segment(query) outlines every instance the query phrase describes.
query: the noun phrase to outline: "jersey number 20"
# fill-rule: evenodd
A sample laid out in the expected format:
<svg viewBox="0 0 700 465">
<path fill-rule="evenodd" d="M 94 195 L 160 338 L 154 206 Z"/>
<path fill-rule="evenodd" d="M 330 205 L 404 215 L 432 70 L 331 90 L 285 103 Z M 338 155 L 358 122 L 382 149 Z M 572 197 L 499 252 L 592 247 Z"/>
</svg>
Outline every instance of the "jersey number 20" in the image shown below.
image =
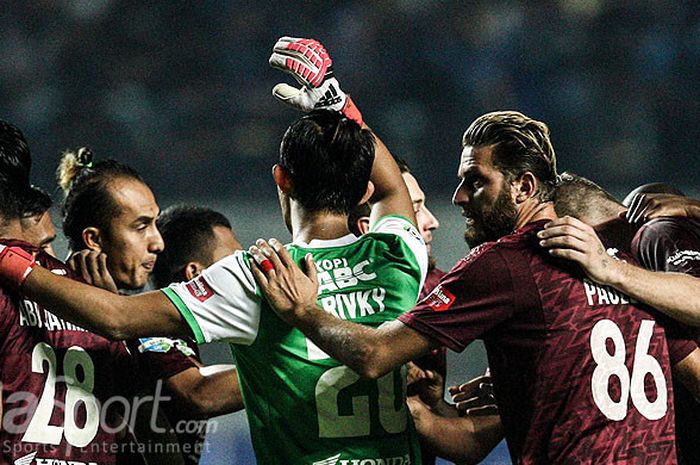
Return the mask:
<svg viewBox="0 0 700 465">
<path fill-rule="evenodd" d="M 628 409 L 628 401 L 631 396 L 632 403 L 642 416 L 650 420 L 657 420 L 665 416 L 667 409 L 667 387 L 662 368 L 656 359 L 648 353 L 654 326 L 654 320 L 642 320 L 636 342 L 631 374 L 625 365 L 626 351 L 623 335 L 617 324 L 610 320 L 605 319 L 598 322 L 591 331 L 590 344 L 593 358 L 596 364 L 591 381 L 593 400 L 602 413 L 612 421 L 621 421 L 626 417 Z M 650 402 L 645 393 L 645 377 L 650 374 L 655 384 L 657 395 L 654 401 Z M 611 377 L 617 377 L 620 385 L 620 399 L 616 401 L 610 396 L 609 385 Z M 607 340 L 612 340 L 614 348 L 611 355 L 607 348 Z"/>
</svg>

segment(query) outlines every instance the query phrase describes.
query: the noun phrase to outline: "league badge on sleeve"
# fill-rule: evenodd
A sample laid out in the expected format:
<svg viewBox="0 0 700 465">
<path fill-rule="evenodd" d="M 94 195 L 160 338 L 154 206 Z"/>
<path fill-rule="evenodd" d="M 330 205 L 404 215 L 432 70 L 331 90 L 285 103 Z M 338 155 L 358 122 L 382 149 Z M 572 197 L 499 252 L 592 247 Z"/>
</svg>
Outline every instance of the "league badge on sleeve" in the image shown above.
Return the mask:
<svg viewBox="0 0 700 465">
<path fill-rule="evenodd" d="M 203 302 L 207 300 L 215 294 L 214 290 L 210 286 L 203 276 L 200 275 L 187 283 L 186 286 L 191 295 L 201 302 Z"/>
<path fill-rule="evenodd" d="M 453 304 L 456 300 L 456 297 L 448 290 L 439 284 L 426 298 L 426 303 L 435 311 L 444 311 L 449 309 Z"/>
</svg>

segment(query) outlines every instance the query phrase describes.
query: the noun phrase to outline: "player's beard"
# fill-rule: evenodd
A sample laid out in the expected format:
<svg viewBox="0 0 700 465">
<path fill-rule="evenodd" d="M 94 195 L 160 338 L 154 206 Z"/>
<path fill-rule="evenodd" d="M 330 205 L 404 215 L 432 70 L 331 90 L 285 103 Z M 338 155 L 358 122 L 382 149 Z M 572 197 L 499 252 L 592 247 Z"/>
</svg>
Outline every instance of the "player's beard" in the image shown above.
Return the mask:
<svg viewBox="0 0 700 465">
<path fill-rule="evenodd" d="M 500 192 L 494 202 L 489 206 L 485 205 L 478 211 L 466 210 L 467 222 L 467 227 L 464 234 L 465 240 L 472 248 L 489 241 L 494 241 L 508 234 L 512 233 L 516 225 L 517 213 L 517 209 L 510 196 L 510 190 L 508 184 L 504 182 Z"/>
</svg>

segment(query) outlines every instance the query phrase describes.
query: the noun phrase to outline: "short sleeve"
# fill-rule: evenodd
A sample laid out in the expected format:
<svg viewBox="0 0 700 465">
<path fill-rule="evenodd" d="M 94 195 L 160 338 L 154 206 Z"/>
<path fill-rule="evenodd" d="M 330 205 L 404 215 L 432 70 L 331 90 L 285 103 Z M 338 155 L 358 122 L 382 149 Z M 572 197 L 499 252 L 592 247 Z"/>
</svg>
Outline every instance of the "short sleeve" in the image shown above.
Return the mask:
<svg viewBox="0 0 700 465">
<path fill-rule="evenodd" d="M 470 343 L 513 315 L 514 311 L 514 295 L 512 278 L 507 263 L 498 251 L 491 249 L 483 251 L 476 251 L 476 256 L 470 255 L 458 262 L 452 270 L 446 274 L 434 290 L 412 310 L 398 318 L 406 325 L 455 351 L 462 351 Z"/>
<path fill-rule="evenodd" d="M 162 290 L 178 309 L 191 329 L 197 343 L 199 344 L 222 340 L 236 344 L 249 345 L 256 339 L 260 320 L 260 308 L 261 298 L 257 293 L 256 283 L 246 260 L 247 255 L 240 250 L 208 267 L 200 276 L 188 282 L 174 284 Z"/>
<path fill-rule="evenodd" d="M 375 233 L 392 234 L 400 238 L 408 253 L 404 254 L 411 263 L 418 271 L 420 278 L 419 289 L 423 287 L 427 275 L 428 261 L 428 257 L 427 248 L 423 239 L 416 227 L 409 220 L 404 217 L 396 215 L 388 215 L 383 217 L 371 227 L 370 234 Z"/>
</svg>

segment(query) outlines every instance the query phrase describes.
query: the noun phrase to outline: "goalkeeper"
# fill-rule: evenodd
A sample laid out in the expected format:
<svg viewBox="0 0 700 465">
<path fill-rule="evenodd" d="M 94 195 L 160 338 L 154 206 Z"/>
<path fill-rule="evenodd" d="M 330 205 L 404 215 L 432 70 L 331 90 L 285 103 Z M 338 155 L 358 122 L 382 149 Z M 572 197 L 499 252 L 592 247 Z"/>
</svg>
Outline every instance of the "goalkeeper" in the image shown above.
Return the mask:
<svg viewBox="0 0 700 465">
<path fill-rule="evenodd" d="M 0 251 L 0 276 L 60 316 L 113 339 L 165 335 L 194 337 L 199 344 L 224 339 L 232 344 L 238 363 L 238 371 L 255 451 L 259 464 L 319 464 L 382 463 L 401 465 L 421 463 L 417 439 L 405 402 L 405 371 L 400 367 L 377 380 L 366 380 L 321 351 L 298 330 L 289 326 L 266 309 L 250 269 L 250 256 L 240 251 L 218 262 L 188 283 L 175 284 L 166 289 L 130 297 L 120 296 L 59 277 L 38 267 L 32 268 L 32 258 L 8 248 Z M 298 263 L 310 263 L 310 255 L 318 262 L 321 279 L 319 303 L 336 317 L 375 327 L 395 318 L 415 304 L 427 270 L 426 246 L 416 228 L 412 204 L 398 168 L 385 146 L 362 124 L 360 113 L 340 87 L 331 70 L 331 59 L 320 43 L 309 39 L 282 38 L 276 45 L 269 64 L 293 76 L 303 86 L 299 89 L 281 83 L 272 91 L 277 98 L 303 111 L 316 110 L 294 122 L 283 136 L 278 164 L 272 170 L 278 190 L 282 215 L 294 241 L 287 247 Z M 349 232 L 346 218 L 353 207 L 372 198 L 371 232 L 359 239 Z"/>
</svg>

